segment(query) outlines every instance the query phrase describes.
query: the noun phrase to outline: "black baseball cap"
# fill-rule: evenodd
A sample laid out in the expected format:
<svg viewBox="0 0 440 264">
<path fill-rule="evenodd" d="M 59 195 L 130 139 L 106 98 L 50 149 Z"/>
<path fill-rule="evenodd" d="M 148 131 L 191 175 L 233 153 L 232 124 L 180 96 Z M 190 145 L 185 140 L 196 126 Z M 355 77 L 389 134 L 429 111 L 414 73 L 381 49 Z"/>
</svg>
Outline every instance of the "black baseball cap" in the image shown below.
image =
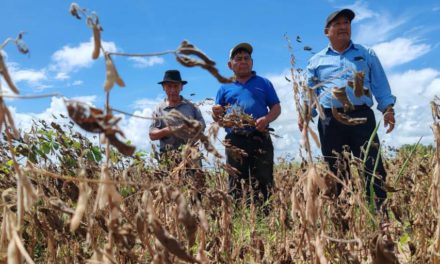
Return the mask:
<svg viewBox="0 0 440 264">
<path fill-rule="evenodd" d="M 327 17 L 326 22 L 325 28 L 328 28 L 329 24 L 335 19 L 340 16 L 344 16 L 348 18 L 350 21 L 350 22 L 354 19 L 355 15 L 355 13 L 350 9 L 340 9 L 342 10 L 338 10 L 332 13 Z"/>
</svg>

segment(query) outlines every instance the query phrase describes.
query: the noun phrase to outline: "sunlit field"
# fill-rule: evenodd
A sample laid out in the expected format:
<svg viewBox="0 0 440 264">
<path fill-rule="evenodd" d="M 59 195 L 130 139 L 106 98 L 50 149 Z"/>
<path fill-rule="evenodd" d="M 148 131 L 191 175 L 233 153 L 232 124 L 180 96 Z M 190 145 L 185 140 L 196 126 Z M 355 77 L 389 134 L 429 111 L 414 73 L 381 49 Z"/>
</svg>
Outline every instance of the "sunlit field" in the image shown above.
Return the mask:
<svg viewBox="0 0 440 264">
<path fill-rule="evenodd" d="M 382 146 L 380 151 L 388 174 L 385 188 L 389 195 L 381 209 L 375 207 L 375 196 L 367 197 L 365 179 L 364 158 L 354 158 L 348 151 L 339 155 L 339 173 L 352 176 L 344 180 L 332 174 L 325 163 L 312 157 L 312 144 L 320 144 L 317 135 L 308 125 L 312 118 L 311 114 L 300 100 L 300 93 L 310 95 L 308 102 L 313 104 L 317 99 L 310 87 L 306 87 L 304 71 L 295 68 L 295 59 L 291 48 L 292 75 L 285 78 L 292 83 L 292 102 L 304 119 L 300 160 L 277 158 L 274 175 L 275 183 L 269 202 L 261 204 L 259 195 L 243 180 L 243 196 L 235 199 L 228 194 L 228 176 L 237 172 L 224 162 L 223 154 L 214 147 L 221 127 L 237 127 L 256 126 L 252 116 L 234 111 L 203 131 L 199 123 L 188 119 L 177 111 L 165 118 L 183 121 L 186 127 L 174 129 L 174 135 L 188 140 L 188 144 L 168 158 L 157 160 L 158 152 L 153 148 L 151 152 L 140 151 L 126 139 L 118 125 L 120 118 L 115 113 L 130 115 L 112 108 L 109 96 L 114 86 L 126 86 L 111 56 L 154 56 L 158 54 L 108 53 L 101 45 L 101 26 L 96 14 L 73 4 L 70 11 L 73 16 L 86 21 L 94 40 L 93 59 L 105 59 L 106 74 L 103 90 L 107 99 L 103 108 L 95 108 L 78 101 L 63 99 L 69 116 L 54 116 L 56 121 L 34 120 L 30 131 L 24 132 L 15 124 L 2 92 L 0 96 L 0 183 L 1 203 L 0 263 L 327 263 L 440 263 L 440 100 L 437 96 L 427 108 L 432 108 L 432 126 L 435 142 L 427 146 L 416 143 L 395 149 Z M 189 41 L 183 41 L 177 49 L 160 54 L 172 54 L 184 67 L 201 67 L 223 84 L 232 80 L 221 75 L 210 58 Z M 0 52 L 0 74 L 17 99 L 33 99 L 20 96 Z M 16 38 L 8 39 L 0 46 L 15 45 L 22 54 L 29 52 L 20 33 Z M 363 93 L 363 73 L 355 72 L 352 85 L 357 93 Z M 345 124 L 355 125 L 366 121 L 337 114 L 336 119 Z M 345 92 L 335 90 L 332 95 L 351 107 Z M 337 197 L 333 191 L 337 181 L 343 185 L 342 193 Z M 368 142 L 363 150 L 363 157 L 372 148 L 379 147 Z M 238 159 L 248 154 L 237 148 L 235 154 Z M 198 166 L 201 159 L 204 166 Z"/>
</svg>

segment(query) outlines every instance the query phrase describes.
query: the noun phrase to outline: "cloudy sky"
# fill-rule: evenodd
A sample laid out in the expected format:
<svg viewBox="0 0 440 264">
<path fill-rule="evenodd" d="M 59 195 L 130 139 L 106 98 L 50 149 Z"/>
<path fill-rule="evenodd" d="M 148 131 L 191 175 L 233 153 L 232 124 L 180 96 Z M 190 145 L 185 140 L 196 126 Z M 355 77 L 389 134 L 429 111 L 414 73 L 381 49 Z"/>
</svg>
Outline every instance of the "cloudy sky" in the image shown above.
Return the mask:
<svg viewBox="0 0 440 264">
<path fill-rule="evenodd" d="M 305 44 L 317 52 L 328 44 L 322 30 L 326 16 L 335 9 L 349 7 L 357 13 L 352 28 L 353 41 L 372 47 L 378 54 L 387 73 L 393 92 L 398 97 L 396 108 L 397 126 L 392 134 L 384 135 L 384 129 L 380 130 L 381 139 L 386 145 L 397 146 L 418 141 L 421 136 L 424 144 L 433 143 L 429 102 L 440 92 L 440 3 L 436 1 L 353 1 L 325 0 L 315 1 L 271 0 L 234 1 L 230 0 L 216 1 L 143 0 L 109 1 L 76 1 L 80 6 L 96 11 L 104 30 L 102 34 L 103 44 L 107 51 L 138 53 L 148 53 L 175 49 L 181 41 L 187 39 L 215 60 L 222 75 L 231 76 L 230 70 L 226 67 L 228 50 L 238 42 L 250 42 L 254 47 L 254 68 L 258 74 L 271 79 L 282 102 L 282 115 L 272 125 L 280 138 L 274 139 L 277 156 L 295 156 L 300 146 L 291 86 L 284 77 L 289 76 L 290 58 L 284 37 L 285 32 L 293 39 L 300 35 L 302 43 L 294 42 L 294 52 L 297 59 L 297 67 L 304 68 L 311 53 L 303 49 Z M 0 34 L 0 42 L 25 30 L 24 39 L 30 50 L 30 55 L 19 54 L 14 46 L 8 45 L 2 52 L 6 59 L 11 74 L 22 94 L 27 95 L 58 93 L 66 97 L 86 101 L 102 109 L 104 102 L 104 91 L 105 65 L 102 57 L 95 61 L 91 59 L 92 45 L 91 30 L 86 25 L 84 20 L 77 20 L 67 12 L 71 2 L 62 0 L 33 1 L 29 0 L 2 0 L 2 10 Z M 153 107 L 165 96 L 158 83 L 167 69 L 179 69 L 187 83 L 182 94 L 197 103 L 214 97 L 220 84 L 204 70 L 197 68 L 184 68 L 176 63 L 172 55 L 139 58 L 114 57 L 115 64 L 126 84 L 125 88 L 113 87 L 110 98 L 112 106 L 123 111 L 143 116 L 151 116 Z M 34 117 L 51 121 L 53 114 L 66 112 L 61 96 L 34 100 L 16 99 L 6 101 L 11 108 L 19 127 L 26 130 Z M 129 139 L 140 149 L 148 150 L 151 144 L 147 135 L 149 121 L 136 118 L 124 117 L 120 124 Z M 208 102 L 201 107 L 208 124 L 212 122 L 209 111 L 211 106 Z M 2 79 L 3 93 L 10 93 Z M 377 112 L 377 120 L 382 118 Z"/>
</svg>

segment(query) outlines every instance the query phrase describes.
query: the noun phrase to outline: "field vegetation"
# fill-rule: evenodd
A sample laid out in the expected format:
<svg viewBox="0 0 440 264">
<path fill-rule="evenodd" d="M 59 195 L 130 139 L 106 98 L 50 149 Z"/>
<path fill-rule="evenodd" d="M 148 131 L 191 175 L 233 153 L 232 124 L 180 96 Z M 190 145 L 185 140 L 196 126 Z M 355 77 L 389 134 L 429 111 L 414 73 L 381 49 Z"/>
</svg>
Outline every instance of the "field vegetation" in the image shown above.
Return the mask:
<svg viewBox="0 0 440 264">
<path fill-rule="evenodd" d="M 294 68 L 294 57 L 292 53 L 292 74 L 293 100 L 304 119 L 303 140 L 304 158 L 300 161 L 278 159 L 275 171 L 275 186 L 269 203 L 257 206 L 252 189 L 245 189 L 242 199 L 234 200 L 227 193 L 227 174 L 235 172 L 225 164 L 211 142 L 217 138 L 218 126 L 214 125 L 205 134 L 198 124 L 176 113 L 169 117 L 184 120 L 187 131 L 175 130 L 176 135 L 190 137 L 189 144 L 174 158 L 157 163 L 154 153 L 139 152 L 123 138 L 123 134 L 117 125 L 120 119 L 114 115 L 109 98 L 112 87 L 125 85 L 112 60 L 112 56 L 149 56 L 158 54 L 119 54 L 106 52 L 101 46 L 101 28 L 97 15 L 72 3 L 71 12 L 75 17 L 85 19 L 94 36 L 95 48 L 92 55 L 93 59 L 104 58 L 107 72 L 104 88 L 107 100 L 104 109 L 95 108 L 76 101 L 65 99 L 68 116 L 56 116 L 58 122 L 35 121 L 31 130 L 26 132 L 18 130 L 4 100 L 0 95 L 0 183 L 1 203 L 0 263 L 312 263 L 440 263 L 440 100 L 436 97 L 432 103 L 434 141 L 432 146 L 406 145 L 398 149 L 382 149 L 388 176 L 386 185 L 388 197 L 382 210 L 378 210 L 365 194 L 365 182 L 364 159 L 354 158 L 348 151 L 339 156 L 340 173 L 350 173 L 351 179 L 341 180 L 330 172 L 324 163 L 312 159 L 310 143 L 319 143 L 315 134 L 308 126 L 312 114 L 300 103 L 299 90 L 304 89 L 310 93 L 310 104 L 317 100 L 305 85 L 303 71 Z M 190 67 L 196 66 L 204 68 L 222 83 L 232 80 L 219 75 L 215 63 L 188 41 L 183 41 L 177 49 L 162 54 L 173 54 L 182 65 Z M 0 72 L 11 90 L 18 95 L 19 91 L 10 78 L 0 53 Z M 21 34 L 15 39 L 8 39 L 1 48 L 10 43 L 15 44 L 21 53 L 28 53 Z M 233 120 L 222 120 L 238 126 L 252 123 L 248 116 L 240 118 L 238 113 Z M 210 158 L 212 167 L 195 168 L 201 153 Z M 78 131 L 77 126 L 93 135 L 102 142 L 97 145 Z M 337 197 L 333 196 L 333 187 L 338 180 L 344 185 L 342 194 Z M 340 116 L 341 122 L 355 123 L 363 121 Z M 364 151 L 377 146 L 367 144 Z M 246 154 L 237 151 L 238 156 Z"/>
</svg>

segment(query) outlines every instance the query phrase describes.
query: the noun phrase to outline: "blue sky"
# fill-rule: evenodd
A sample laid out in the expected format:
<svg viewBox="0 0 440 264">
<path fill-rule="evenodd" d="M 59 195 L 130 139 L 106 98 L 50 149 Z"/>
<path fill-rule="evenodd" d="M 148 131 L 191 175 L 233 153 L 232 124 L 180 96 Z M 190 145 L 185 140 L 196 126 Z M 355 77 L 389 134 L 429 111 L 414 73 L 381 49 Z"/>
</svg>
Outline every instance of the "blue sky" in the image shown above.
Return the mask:
<svg viewBox="0 0 440 264">
<path fill-rule="evenodd" d="M 282 115 L 273 125 L 280 138 L 274 140 L 277 155 L 294 154 L 298 152 L 300 141 L 290 85 L 283 76 L 289 76 L 289 55 L 283 34 L 287 33 L 292 38 L 298 67 L 304 68 L 311 53 L 303 50 L 303 45 L 309 45 L 317 52 L 328 44 L 322 30 L 326 16 L 336 9 L 346 7 L 352 8 L 356 14 L 352 29 L 353 41 L 372 47 L 378 54 L 386 70 L 394 93 L 397 97 L 397 127 L 391 135 L 380 134 L 385 144 L 396 146 L 407 143 L 415 143 L 423 135 L 422 143 L 433 143 L 429 102 L 435 94 L 440 95 L 440 3 L 436 1 L 291 1 L 284 0 L 222 1 L 101 1 L 76 1 L 81 6 L 97 12 L 103 28 L 102 37 L 107 50 L 135 53 L 147 53 L 175 49 L 183 39 L 187 39 L 215 60 L 221 73 L 227 76 L 232 75 L 226 65 L 228 50 L 238 42 L 250 42 L 254 47 L 254 69 L 261 75 L 271 79 L 282 101 Z M 102 107 L 104 100 L 103 84 L 105 76 L 104 60 L 91 61 L 91 31 L 86 25 L 84 20 L 77 20 L 68 13 L 71 2 L 59 0 L 32 1 L 28 0 L 2 0 L 2 9 L 0 38 L 14 37 L 21 31 L 26 31 L 25 40 L 30 50 L 30 55 L 19 54 L 13 46 L 7 46 L 4 52 L 12 75 L 22 94 L 60 93 L 69 98 L 78 98 L 89 102 L 98 107 Z M 111 94 L 111 103 L 114 108 L 149 117 L 154 106 L 164 95 L 162 89 L 157 83 L 166 69 L 179 69 L 187 83 L 182 94 L 197 102 L 209 97 L 214 97 L 220 84 L 204 70 L 197 68 L 185 68 L 176 63 L 172 55 L 137 60 L 120 57 L 114 58 L 118 70 L 126 84 L 125 88 L 114 87 Z M 8 100 L 7 104 L 11 106 L 18 125 L 24 129 L 28 128 L 32 118 L 51 119 L 51 114 L 65 111 L 60 97 L 34 100 Z M 128 138 L 142 149 L 148 149 L 150 143 L 147 136 L 148 121 L 126 117 L 120 122 Z M 201 109 L 210 124 L 209 112 L 211 105 L 205 105 Z M 294 41 L 297 35 L 301 36 L 302 44 Z M 7 86 L 2 82 L 2 87 L 7 92 Z"/>
</svg>

